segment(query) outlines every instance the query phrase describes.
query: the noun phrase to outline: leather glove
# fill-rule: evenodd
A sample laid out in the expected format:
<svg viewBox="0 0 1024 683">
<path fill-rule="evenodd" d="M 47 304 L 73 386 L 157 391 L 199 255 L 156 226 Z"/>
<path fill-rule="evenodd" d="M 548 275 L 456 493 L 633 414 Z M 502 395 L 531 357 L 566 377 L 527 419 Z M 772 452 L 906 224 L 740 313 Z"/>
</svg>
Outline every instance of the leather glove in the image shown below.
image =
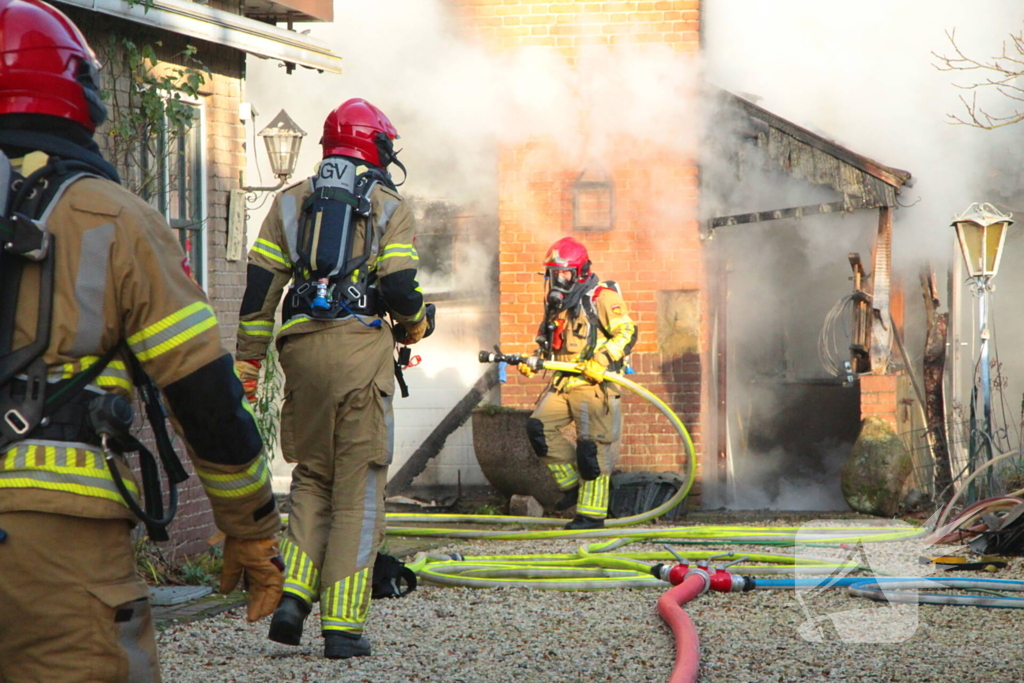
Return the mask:
<svg viewBox="0 0 1024 683">
<path fill-rule="evenodd" d="M 595 359 L 591 359 L 580 363 L 576 367 L 582 377 L 584 377 L 587 381 L 595 384 L 599 384 L 604 380 L 603 376 L 606 368 Z"/>
<path fill-rule="evenodd" d="M 398 339 L 398 343 L 405 345 L 412 345 L 422 340 L 429 326 L 428 316 L 425 313 L 418 322 L 412 323 L 403 323 L 402 326 L 405 335 Z"/>
<path fill-rule="evenodd" d="M 520 363 L 517 365 L 517 369 L 526 379 L 533 378 L 537 373 L 529 367 L 526 363 Z"/>
<path fill-rule="evenodd" d="M 236 360 L 235 365 L 236 371 L 243 385 L 243 389 L 246 397 L 250 403 L 255 403 L 257 399 L 256 395 L 262 362 L 260 360 L 252 359 L 250 360 Z"/>
<path fill-rule="evenodd" d="M 222 594 L 233 591 L 244 572 L 245 579 L 244 588 L 247 592 L 247 618 L 249 622 L 254 622 L 273 613 L 280 600 L 285 580 L 284 570 L 285 566 L 281 557 L 277 537 L 258 539 L 242 539 L 229 536 L 225 542 L 220 587 Z"/>
</svg>

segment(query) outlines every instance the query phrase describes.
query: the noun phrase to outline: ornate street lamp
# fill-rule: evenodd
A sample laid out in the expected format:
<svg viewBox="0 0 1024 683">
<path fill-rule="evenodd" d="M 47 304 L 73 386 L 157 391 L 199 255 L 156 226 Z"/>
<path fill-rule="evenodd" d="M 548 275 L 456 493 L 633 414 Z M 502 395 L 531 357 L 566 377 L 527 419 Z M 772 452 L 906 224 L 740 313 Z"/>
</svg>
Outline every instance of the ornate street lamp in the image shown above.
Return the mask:
<svg viewBox="0 0 1024 683">
<path fill-rule="evenodd" d="M 987 460 L 992 458 L 993 432 L 991 413 L 991 385 L 987 322 L 989 293 L 995 290 L 992 280 L 997 273 L 1008 226 L 1012 224 L 1011 215 L 1003 214 L 989 203 L 975 203 L 953 220 L 952 224 L 956 229 L 959 244 L 963 254 L 972 290 L 979 298 L 980 374 L 981 391 L 983 399 L 983 430 Z M 972 447 L 970 470 L 974 468 Z"/>
<path fill-rule="evenodd" d="M 252 193 L 264 191 L 274 191 L 283 187 L 288 178 L 293 174 L 297 161 L 303 137 L 307 135 L 289 115 L 282 109 L 279 113 L 258 135 L 264 139 L 271 166 L 272 172 L 279 180 L 278 185 L 269 187 L 242 187 L 247 192 Z"/>
</svg>

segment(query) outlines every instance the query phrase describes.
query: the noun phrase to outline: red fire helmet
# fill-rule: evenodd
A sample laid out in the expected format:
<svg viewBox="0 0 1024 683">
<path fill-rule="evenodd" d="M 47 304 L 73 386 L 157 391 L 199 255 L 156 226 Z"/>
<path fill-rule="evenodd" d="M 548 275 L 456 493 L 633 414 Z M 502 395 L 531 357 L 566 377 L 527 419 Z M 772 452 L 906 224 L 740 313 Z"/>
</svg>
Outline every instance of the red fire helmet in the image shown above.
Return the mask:
<svg viewBox="0 0 1024 683">
<path fill-rule="evenodd" d="M 325 120 L 323 136 L 321 140 L 324 158 L 334 155 L 343 155 L 357 158 L 379 167 L 385 167 L 390 159 L 382 160 L 378 141 L 384 144 L 387 150 L 390 150 L 390 141 L 399 138 L 397 130 L 382 111 L 364 99 L 354 98 L 348 100 L 331 112 Z"/>
<path fill-rule="evenodd" d="M 0 114 L 44 114 L 72 120 L 91 132 L 106 119 L 106 110 L 99 95 L 98 71 L 99 65 L 81 32 L 62 12 L 39 0 L 0 0 Z"/>
<path fill-rule="evenodd" d="M 574 282 L 585 282 L 589 276 L 591 264 L 586 247 L 572 237 L 566 237 L 559 240 L 549 249 L 544 261 L 544 266 L 550 273 L 551 269 L 561 270 L 568 269 L 574 271 Z"/>
</svg>

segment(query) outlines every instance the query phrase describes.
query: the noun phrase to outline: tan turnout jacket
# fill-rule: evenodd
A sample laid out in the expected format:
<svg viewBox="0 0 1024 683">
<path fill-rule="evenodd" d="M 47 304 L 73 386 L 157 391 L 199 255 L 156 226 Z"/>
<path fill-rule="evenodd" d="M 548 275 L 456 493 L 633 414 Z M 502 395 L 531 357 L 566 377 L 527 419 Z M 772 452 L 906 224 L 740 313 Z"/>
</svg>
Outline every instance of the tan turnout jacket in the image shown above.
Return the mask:
<svg viewBox="0 0 1024 683">
<path fill-rule="evenodd" d="M 300 212 L 303 203 L 313 190 L 311 178 L 283 190 L 277 197 L 249 254 L 249 264 L 274 274 L 260 310 L 241 315 L 237 344 L 237 359 L 264 359 L 267 347 L 273 337 L 275 314 L 285 288 L 292 279 Z M 416 270 L 418 259 L 414 243 L 415 222 L 411 210 L 399 194 L 378 183 L 370 193 L 372 213 L 370 221 L 379 243 L 377 251 L 371 253 L 368 267 L 375 271 L 377 283 L 391 274 L 404 270 Z M 283 321 L 277 335 L 278 341 L 291 334 L 302 334 L 342 324 L 345 320 L 313 320 L 308 315 L 298 314 Z M 363 253 L 367 221 L 359 218 L 353 246 L 353 254 Z M 417 321 L 422 317 L 424 309 L 421 302 L 415 314 L 403 315 L 389 308 L 390 315 L 399 323 Z M 421 292 L 414 280 L 411 285 Z"/>
<path fill-rule="evenodd" d="M 51 382 L 70 377 L 96 360 L 123 339 L 158 386 L 163 388 L 225 355 L 217 320 L 205 295 L 183 270 L 183 252 L 164 218 L 153 207 L 114 182 L 88 176 L 67 185 L 51 206 L 44 220 L 55 239 L 56 276 L 51 340 L 44 356 Z M 81 443 L 27 440 L 10 445 L 0 456 L 0 512 L 37 511 L 93 518 L 134 518 L 115 487 L 100 450 Z M 247 463 L 228 465 L 205 461 L 188 449 L 194 468 L 211 501 L 217 526 L 228 535 L 240 537 L 266 537 L 280 529 L 279 514 L 253 515 L 271 500 L 269 468 L 262 454 Z M 18 303 L 14 349 L 35 338 L 40 267 L 33 263 L 25 268 Z M 133 388 L 124 358 L 116 357 L 94 382 L 93 391 L 105 390 L 131 396 Z M 130 488 L 139 491 L 125 466 L 120 467 Z"/>
</svg>

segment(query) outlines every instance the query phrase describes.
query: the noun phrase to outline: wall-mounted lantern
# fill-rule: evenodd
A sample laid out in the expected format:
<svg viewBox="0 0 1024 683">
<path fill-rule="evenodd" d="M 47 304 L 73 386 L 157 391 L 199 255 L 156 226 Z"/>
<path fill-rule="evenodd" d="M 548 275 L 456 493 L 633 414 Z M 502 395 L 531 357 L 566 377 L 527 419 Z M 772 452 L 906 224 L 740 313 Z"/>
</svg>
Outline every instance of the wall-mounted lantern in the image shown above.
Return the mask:
<svg viewBox="0 0 1024 683">
<path fill-rule="evenodd" d="M 278 178 L 278 184 L 273 186 L 244 186 L 244 172 L 239 173 L 240 189 L 231 191 L 229 199 L 228 214 L 227 249 L 226 258 L 230 261 L 237 261 L 243 259 L 245 254 L 245 235 L 249 209 L 256 206 L 262 192 L 273 192 L 283 188 L 288 179 L 294 172 L 303 137 L 307 135 L 290 116 L 282 109 L 279 114 L 257 134 L 264 139 L 270 162 L 272 173 Z M 249 109 L 242 120 L 253 120 L 255 112 L 251 105 L 246 105 Z"/>
<path fill-rule="evenodd" d="M 289 115 L 282 109 L 278 114 L 258 135 L 264 139 L 271 166 L 272 172 L 279 180 L 278 185 L 269 187 L 243 187 L 242 189 L 250 193 L 265 191 L 274 191 L 283 187 L 286 181 L 294 172 L 303 137 L 307 135 Z"/>
<path fill-rule="evenodd" d="M 592 165 L 582 172 L 573 185 L 573 229 L 584 231 L 607 231 L 614 228 L 615 216 L 615 200 L 614 185 L 610 176 L 603 168 Z"/>
</svg>

